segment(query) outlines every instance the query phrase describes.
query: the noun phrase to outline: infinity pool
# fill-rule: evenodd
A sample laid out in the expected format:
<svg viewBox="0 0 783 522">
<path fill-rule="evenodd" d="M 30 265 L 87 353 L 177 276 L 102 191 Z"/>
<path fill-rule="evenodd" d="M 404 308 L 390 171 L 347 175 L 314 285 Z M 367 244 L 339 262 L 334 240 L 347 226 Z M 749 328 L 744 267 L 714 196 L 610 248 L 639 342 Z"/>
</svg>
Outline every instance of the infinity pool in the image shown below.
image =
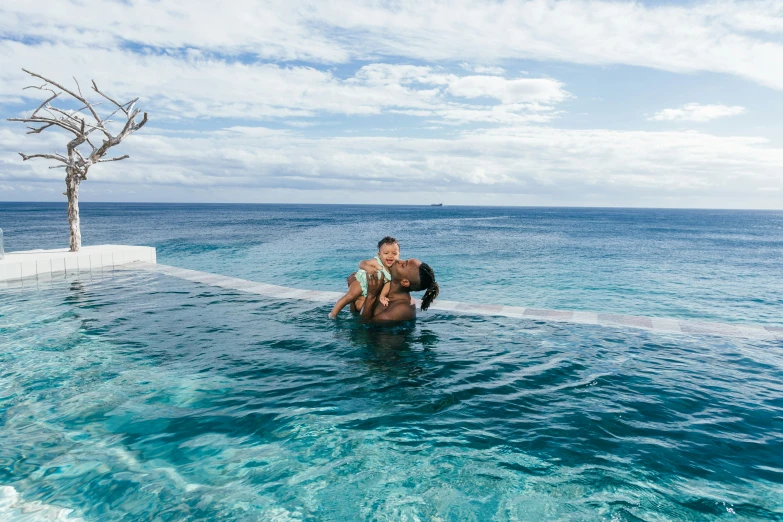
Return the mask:
<svg viewBox="0 0 783 522">
<path fill-rule="evenodd" d="M 124 271 L 0 291 L 0 520 L 6 520 L 322 520 L 690 520 L 783 518 L 783 351 L 782 342 L 657 334 L 637 330 L 426 312 L 415 325 L 373 329 L 349 319 L 327 321 L 329 305 L 273 299 L 206 286 L 155 273 Z"/>
</svg>

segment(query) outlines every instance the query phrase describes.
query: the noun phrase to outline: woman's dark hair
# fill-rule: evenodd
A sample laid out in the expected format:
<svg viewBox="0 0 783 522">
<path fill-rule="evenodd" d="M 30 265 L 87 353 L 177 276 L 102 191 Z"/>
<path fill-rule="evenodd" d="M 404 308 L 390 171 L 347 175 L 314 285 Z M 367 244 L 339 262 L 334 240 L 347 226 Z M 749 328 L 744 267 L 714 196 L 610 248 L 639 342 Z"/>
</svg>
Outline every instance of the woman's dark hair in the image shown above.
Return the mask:
<svg viewBox="0 0 783 522">
<path fill-rule="evenodd" d="M 420 290 L 425 290 L 425 293 L 421 301 L 421 310 L 423 311 L 427 310 L 439 293 L 439 286 L 435 279 L 435 275 L 433 269 L 427 264 L 422 262 L 419 269 L 420 286 Z"/>
<path fill-rule="evenodd" d="M 379 252 L 380 250 L 383 245 L 387 245 L 396 244 L 399 246 L 399 243 L 394 237 L 386 236 L 378 242 L 378 248 Z"/>
</svg>

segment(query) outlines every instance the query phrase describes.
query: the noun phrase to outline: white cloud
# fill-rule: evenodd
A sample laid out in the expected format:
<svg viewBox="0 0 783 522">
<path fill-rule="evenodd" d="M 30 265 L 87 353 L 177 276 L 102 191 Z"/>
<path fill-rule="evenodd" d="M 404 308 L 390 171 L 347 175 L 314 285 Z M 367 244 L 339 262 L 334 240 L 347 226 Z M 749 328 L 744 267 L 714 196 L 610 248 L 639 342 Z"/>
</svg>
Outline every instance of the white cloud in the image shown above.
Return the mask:
<svg viewBox="0 0 783 522">
<path fill-rule="evenodd" d="M 350 59 L 349 50 L 309 27 L 306 4 L 296 5 L 292 2 L 237 0 L 216 7 L 215 3 L 205 0 L 169 0 L 162 2 L 147 0 L 128 2 L 122 0 L 86 1 L 63 0 L 41 8 L 26 2 L 5 3 L 0 9 L 0 34 L 18 40 L 24 38 L 49 42 L 62 42 L 77 46 L 88 45 L 100 48 L 113 48 L 126 42 L 164 49 L 192 49 L 192 55 L 204 51 L 237 54 L 247 53 L 266 59 L 308 61 L 322 63 L 342 63 Z"/>
<path fill-rule="evenodd" d="M 151 111 L 154 117 L 170 120 L 212 118 L 218 117 L 257 120 L 311 118 L 325 114 L 354 115 L 376 115 L 392 109 L 410 114 L 418 111 L 432 119 L 445 119 L 452 123 L 484 121 L 514 123 L 551 120 L 555 105 L 570 96 L 561 83 L 551 79 L 507 79 L 490 76 L 462 76 L 446 73 L 436 67 L 377 63 L 361 67 L 352 78 L 342 79 L 330 72 L 302 66 L 280 66 L 276 64 L 246 64 L 200 56 L 147 55 L 127 51 L 84 48 L 77 52 L 63 44 L 26 45 L 18 42 L 0 42 L 0 95 L 37 96 L 39 91 L 23 91 L 24 86 L 34 83 L 20 68 L 36 63 L 36 71 L 64 82 L 76 75 L 86 83 L 92 72 L 99 86 L 121 99 L 142 95 L 140 106 Z M 482 104 L 464 105 L 465 99 L 482 96 L 495 99 Z"/>
<path fill-rule="evenodd" d="M 646 5 L 638 2 L 533 0 L 524 2 L 466 1 L 444 3 L 431 0 L 402 0 L 398 2 L 325 2 L 306 0 L 285 2 L 237 0 L 215 8 L 214 1 L 172 0 L 161 2 L 142 0 L 131 3 L 118 1 L 95 4 L 60 1 L 44 9 L 32 2 L 6 2 L 0 10 L 0 34 L 12 38 L 63 42 L 72 47 L 87 45 L 110 49 L 128 42 L 168 50 L 195 49 L 238 56 L 247 54 L 267 60 L 296 60 L 314 63 L 346 63 L 356 59 L 377 61 L 380 55 L 433 62 L 496 63 L 513 59 L 553 60 L 585 64 L 625 64 L 674 71 L 710 71 L 735 75 L 778 89 L 783 89 L 783 42 L 783 7 L 779 1 L 758 2 L 720 1 L 682 5 Z"/>
<path fill-rule="evenodd" d="M 576 100 L 581 103 L 595 93 L 580 94 L 579 80 L 535 77 L 515 72 L 521 59 L 588 64 L 627 64 L 679 72 L 710 71 L 734 75 L 783 90 L 783 4 L 721 1 L 678 6 L 591 0 L 503 2 L 490 1 L 441 3 L 433 1 L 326 3 L 305 0 L 288 2 L 238 0 L 216 8 L 214 2 L 177 0 L 93 3 L 62 1 L 43 9 L 28 2 L 6 2 L 0 9 L 0 104 L 15 104 L 31 93 L 20 89 L 31 82 L 19 69 L 24 66 L 61 80 L 94 78 L 106 91 L 124 99 L 141 94 L 140 106 L 151 111 L 151 124 L 121 146 L 132 160 L 100 166 L 85 187 L 102 187 L 142 199 L 182 193 L 204 201 L 219 193 L 241 197 L 321 190 L 319 197 L 349 197 L 356 187 L 365 194 L 405 194 L 405 198 L 428 198 L 431 191 L 463 198 L 526 198 L 526 204 L 574 204 L 594 195 L 603 203 L 664 205 L 679 196 L 754 204 L 756 194 L 779 195 L 783 150 L 762 138 L 687 132 L 642 132 L 548 127 Z M 25 136 L 22 128 L 0 123 L 0 181 L 5 187 L 59 189 L 63 172 L 48 169 L 46 163 L 21 163 L 15 152 L 62 148 L 62 140 L 53 134 Z M 652 120 L 704 121 L 745 112 L 742 106 L 689 104 L 654 114 Z M 362 126 L 386 128 L 389 136 L 366 136 Z M 589 124 L 585 118 L 561 126 Z M 259 122 L 286 130 L 255 126 Z"/>
<path fill-rule="evenodd" d="M 177 186 L 187 190 L 206 187 L 260 194 L 267 190 L 313 190 L 360 194 L 384 190 L 391 198 L 409 199 L 409 194 L 452 193 L 471 197 L 480 194 L 501 194 L 540 198 L 554 204 L 574 204 L 591 194 L 599 194 L 617 204 L 635 205 L 640 201 L 664 206 L 670 197 L 733 198 L 735 205 L 753 206 L 753 198 L 762 193 L 774 194 L 783 184 L 778 170 L 783 163 L 783 149 L 770 146 L 765 139 L 750 137 L 723 137 L 697 132 L 656 132 L 560 129 L 545 127 L 524 126 L 460 132 L 452 139 L 369 137 L 304 137 L 297 132 L 249 127 L 229 128 L 222 131 L 165 135 L 152 128 L 133 136 L 120 146 L 132 159 L 95 168 L 88 182 L 118 189 L 146 186 L 152 195 L 158 187 Z M 32 182 L 62 183 L 62 172 L 47 170 L 47 164 L 15 160 L 6 162 L 0 172 L 0 183 L 11 186 Z M 13 157 L 4 140 L 12 132 L 0 128 L 0 157 Z"/>
<path fill-rule="evenodd" d="M 434 85 L 445 85 L 458 77 L 445 73 L 439 69 L 428 66 L 418 66 L 401 64 L 375 63 L 361 67 L 350 82 L 376 86 L 423 84 Z"/>
<path fill-rule="evenodd" d="M 502 67 L 492 66 L 471 65 L 466 63 L 461 63 L 460 66 L 464 69 L 479 74 L 500 75 L 504 75 L 506 71 Z"/>
<path fill-rule="evenodd" d="M 263 119 L 270 118 L 311 117 L 319 112 L 348 114 L 376 114 L 386 107 L 423 107 L 429 93 L 402 88 L 363 85 L 344 82 L 327 72 L 304 66 L 281 67 L 276 64 L 246 64 L 199 56 L 186 57 L 151 54 L 140 54 L 128 51 L 86 48 L 75 50 L 63 44 L 24 45 L 18 42 L 0 42 L 0 93 L 33 96 L 38 92 L 22 91 L 22 87 L 34 83 L 20 68 L 26 67 L 64 82 L 75 75 L 84 81 L 94 77 L 99 85 L 112 94 L 125 99 L 141 94 L 144 106 L 156 110 L 158 116 L 169 118 L 198 118 L 211 117 Z"/>
<path fill-rule="evenodd" d="M 704 122 L 723 117 L 739 115 L 745 113 L 745 108 L 741 106 L 730 106 L 718 104 L 708 105 L 704 105 L 697 103 L 689 103 L 677 108 L 671 108 L 662 110 L 647 119 L 655 121 L 685 121 Z"/>
<path fill-rule="evenodd" d="M 513 104 L 530 102 L 551 103 L 556 103 L 564 100 L 568 95 L 560 82 L 546 78 L 536 79 L 529 78 L 510 80 L 495 76 L 466 76 L 450 82 L 448 89 L 452 95 L 468 98 L 476 98 L 484 96 L 495 98 L 507 104 Z"/>
</svg>

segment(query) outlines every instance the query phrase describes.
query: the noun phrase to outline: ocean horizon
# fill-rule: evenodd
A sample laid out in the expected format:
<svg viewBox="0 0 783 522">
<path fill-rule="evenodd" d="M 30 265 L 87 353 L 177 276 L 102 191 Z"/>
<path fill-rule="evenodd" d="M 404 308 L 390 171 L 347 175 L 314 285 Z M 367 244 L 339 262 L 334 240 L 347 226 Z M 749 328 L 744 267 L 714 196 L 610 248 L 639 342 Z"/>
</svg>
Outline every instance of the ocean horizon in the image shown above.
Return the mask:
<svg viewBox="0 0 783 522">
<path fill-rule="evenodd" d="M 130 205 L 217 205 L 282 206 L 311 206 L 406 207 L 430 207 L 435 206 L 477 208 L 520 208 L 543 209 L 607 209 L 630 210 L 679 210 L 743 212 L 783 212 L 783 208 L 754 208 L 698 207 L 635 206 L 613 205 L 606 206 L 596 205 L 513 205 L 507 204 L 485 205 L 475 205 L 460 203 L 425 204 L 395 203 L 348 203 L 342 202 L 336 203 L 314 202 L 240 202 L 208 201 L 114 201 L 110 200 L 94 201 L 85 201 L 80 198 L 80 205 L 107 204 Z M 27 204 L 55 205 L 68 206 L 66 201 L 47 201 L 21 200 L 19 201 L 0 201 L 0 205 Z"/>
</svg>

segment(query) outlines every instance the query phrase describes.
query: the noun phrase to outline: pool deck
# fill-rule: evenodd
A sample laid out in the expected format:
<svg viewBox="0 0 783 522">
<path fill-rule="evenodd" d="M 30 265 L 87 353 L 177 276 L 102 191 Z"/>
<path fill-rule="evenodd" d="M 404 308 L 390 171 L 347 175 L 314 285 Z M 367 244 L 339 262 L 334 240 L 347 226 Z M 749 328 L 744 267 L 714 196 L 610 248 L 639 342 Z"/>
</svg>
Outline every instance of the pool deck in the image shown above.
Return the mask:
<svg viewBox="0 0 783 522">
<path fill-rule="evenodd" d="M 156 263 L 155 249 L 151 247 L 137 247 L 104 245 L 84 248 L 78 253 L 71 253 L 66 250 L 13 252 L 0 261 L 0 289 L 18 287 L 40 287 L 40 283 L 59 279 L 80 272 L 110 272 L 114 270 L 141 270 L 155 272 L 201 284 L 281 299 L 291 299 L 315 302 L 332 303 L 342 296 L 341 292 L 309 290 L 280 286 Z M 478 316 L 501 316 L 541 322 L 560 322 L 595 325 L 618 328 L 632 328 L 663 333 L 691 335 L 706 335 L 776 341 L 783 341 L 783 327 L 746 324 L 733 324 L 696 320 L 639 316 L 583 311 L 553 310 L 505 305 L 481 304 L 441 300 L 436 300 L 427 313 L 454 313 Z"/>
<path fill-rule="evenodd" d="M 61 249 L 20 251 L 7 253 L 0 261 L 0 283 L 16 281 L 34 277 L 37 279 L 61 273 L 75 273 L 107 268 L 113 268 L 128 263 L 140 261 L 151 263 L 156 263 L 156 251 L 154 247 L 118 245 L 98 245 L 94 246 L 83 246 L 79 252 L 71 252 L 66 248 Z"/>
</svg>

